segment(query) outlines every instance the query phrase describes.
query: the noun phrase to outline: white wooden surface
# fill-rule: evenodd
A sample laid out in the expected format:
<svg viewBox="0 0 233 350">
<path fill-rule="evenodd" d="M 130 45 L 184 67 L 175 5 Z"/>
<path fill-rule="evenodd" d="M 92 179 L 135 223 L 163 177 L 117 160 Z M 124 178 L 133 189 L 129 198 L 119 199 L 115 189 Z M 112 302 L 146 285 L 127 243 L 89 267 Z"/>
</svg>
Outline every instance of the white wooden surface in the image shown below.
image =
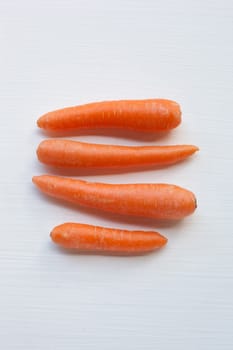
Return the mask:
<svg viewBox="0 0 233 350">
<path fill-rule="evenodd" d="M 233 6 L 232 0 L 214 1 L 176 1 L 170 0 L 148 1 L 66 0 L 16 1 L 0 0 L 0 7 L 0 165 L 1 217 L 0 274 L 0 348 L 5 350 L 60 349 L 128 349 L 224 350 L 233 348 L 233 285 L 232 172 L 233 168 L 232 109 L 233 69 L 232 26 Z M 35 148 L 45 135 L 36 129 L 35 120 L 44 112 L 61 107 L 96 100 L 147 97 L 164 97 L 180 101 L 183 111 L 183 122 L 181 127 L 165 137 L 152 140 L 134 135 L 84 135 L 75 138 L 87 141 L 126 144 L 158 144 L 193 143 L 200 146 L 201 151 L 189 161 L 166 169 L 120 174 L 81 176 L 86 179 L 111 182 L 172 182 L 191 189 L 197 194 L 199 207 L 194 215 L 175 225 L 157 225 L 148 221 L 107 215 L 89 210 L 80 210 L 46 199 L 33 188 L 30 176 L 48 171 L 36 161 Z M 65 254 L 52 245 L 48 235 L 52 227 L 66 221 L 76 221 L 123 228 L 158 229 L 170 239 L 165 249 L 148 256 L 131 258 Z"/>
</svg>

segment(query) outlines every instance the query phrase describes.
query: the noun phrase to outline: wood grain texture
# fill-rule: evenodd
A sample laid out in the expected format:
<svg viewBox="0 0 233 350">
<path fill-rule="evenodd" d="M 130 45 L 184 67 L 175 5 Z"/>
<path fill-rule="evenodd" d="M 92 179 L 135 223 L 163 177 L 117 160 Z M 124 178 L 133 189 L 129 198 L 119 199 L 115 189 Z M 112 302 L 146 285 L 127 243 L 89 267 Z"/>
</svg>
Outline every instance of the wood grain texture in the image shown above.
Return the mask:
<svg viewBox="0 0 233 350">
<path fill-rule="evenodd" d="M 1 224 L 0 267 L 0 347 L 5 350 L 32 349 L 96 349 L 197 350 L 231 350 L 233 345 L 233 272 L 232 197 L 233 143 L 232 134 L 233 122 L 231 110 L 233 82 L 232 16 L 233 5 L 231 0 L 215 1 L 156 1 L 52 0 L 35 2 L 2 0 L 0 4 L 0 77 L 0 165 Z M 151 144 L 197 144 L 201 151 L 191 159 L 172 168 L 131 173 L 81 176 L 88 180 L 114 182 L 168 182 L 189 188 L 197 194 L 198 210 L 194 215 L 175 225 L 99 213 L 93 210 L 79 209 L 49 200 L 37 192 L 31 184 L 31 176 L 51 171 L 37 162 L 35 152 L 37 146 L 44 136 L 36 127 L 35 120 L 42 114 L 53 109 L 97 100 L 147 97 L 165 97 L 181 102 L 183 113 L 183 125 L 168 135 L 148 139 L 132 133 L 88 135 L 81 134 L 73 139 L 86 141 L 132 145 Z M 169 238 L 167 248 L 155 254 L 137 258 L 76 255 L 62 252 L 50 243 L 49 234 L 51 228 L 65 221 L 74 221 L 106 226 L 130 229 L 156 229 Z"/>
</svg>

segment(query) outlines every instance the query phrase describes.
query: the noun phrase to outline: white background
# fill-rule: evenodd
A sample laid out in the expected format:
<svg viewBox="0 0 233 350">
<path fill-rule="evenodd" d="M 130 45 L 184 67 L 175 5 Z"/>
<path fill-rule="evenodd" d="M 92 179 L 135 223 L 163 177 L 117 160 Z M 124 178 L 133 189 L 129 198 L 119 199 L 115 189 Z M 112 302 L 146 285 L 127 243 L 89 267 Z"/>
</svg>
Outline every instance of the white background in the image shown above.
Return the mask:
<svg viewBox="0 0 233 350">
<path fill-rule="evenodd" d="M 227 350 L 233 348 L 233 250 L 232 200 L 233 140 L 232 136 L 233 42 L 233 4 L 231 0 L 216 1 L 130 0 L 16 1 L 0 0 L 0 7 L 0 189 L 1 236 L 0 247 L 0 348 L 6 350 L 25 349 L 102 349 L 149 349 Z M 81 178 L 113 183 L 136 182 L 165 182 L 178 184 L 195 192 L 198 199 L 198 208 L 195 214 L 174 225 L 164 224 L 141 219 L 116 216 L 66 205 L 46 198 L 32 186 L 31 176 L 50 171 L 37 162 L 35 151 L 38 143 L 46 136 L 36 128 L 36 119 L 45 112 L 58 108 L 92 101 L 125 98 L 145 98 L 162 97 L 176 100 L 182 105 L 183 122 L 180 127 L 164 137 L 157 138 L 114 132 L 110 135 L 76 135 L 75 139 L 93 142 L 124 144 L 173 144 L 192 143 L 200 146 L 200 152 L 184 163 L 164 169 L 118 174 L 76 174 Z M 138 257 L 114 257 L 70 254 L 62 252 L 50 242 L 49 233 L 54 226 L 67 221 L 79 222 L 130 229 L 157 229 L 169 239 L 167 247 L 154 254 Z"/>
</svg>

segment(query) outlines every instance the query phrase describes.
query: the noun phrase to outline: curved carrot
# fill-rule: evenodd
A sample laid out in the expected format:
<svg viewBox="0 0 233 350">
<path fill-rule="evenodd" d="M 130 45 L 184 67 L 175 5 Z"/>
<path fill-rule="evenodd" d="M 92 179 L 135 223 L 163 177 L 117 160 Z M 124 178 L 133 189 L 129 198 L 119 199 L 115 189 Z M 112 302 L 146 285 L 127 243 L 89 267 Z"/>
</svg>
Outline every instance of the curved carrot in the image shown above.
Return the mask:
<svg viewBox="0 0 233 350">
<path fill-rule="evenodd" d="M 146 132 L 167 131 L 178 126 L 181 121 L 181 111 L 179 106 L 176 102 L 164 99 L 147 99 L 145 100 L 128 100 L 110 101 L 91 103 L 83 105 L 56 110 L 48 113 L 39 118 L 37 122 L 38 126 L 46 130 L 55 131 L 61 131 L 86 128 L 117 128 L 132 129 L 138 131 Z"/>
<path fill-rule="evenodd" d="M 178 186 L 166 184 L 116 184 L 94 183 L 57 176 L 43 175 L 33 177 L 33 182 L 40 190 L 49 195 L 58 198 L 81 205 L 120 214 L 142 216 L 160 219 L 180 219 L 192 213 L 196 207 L 196 200 L 193 193 Z"/>
<path fill-rule="evenodd" d="M 71 248 L 76 249 L 79 251 L 97 251 L 111 253 L 121 253 L 129 255 L 148 252 L 161 247 L 167 243 L 167 239 L 158 233 L 149 231 L 132 231 L 109 228 L 75 223 L 65 223 L 55 227 L 50 234 L 53 241 L 54 242 L 65 248 Z"/>
<path fill-rule="evenodd" d="M 123 146 L 113 145 L 93 144 L 67 140 L 52 139 L 41 142 L 37 150 L 37 154 L 38 158 L 41 162 L 51 166 L 74 168 L 87 168 L 110 167 L 119 167 L 141 166 L 166 165 L 178 162 L 188 157 L 198 150 L 197 146 L 189 145 L 161 146 Z"/>
</svg>

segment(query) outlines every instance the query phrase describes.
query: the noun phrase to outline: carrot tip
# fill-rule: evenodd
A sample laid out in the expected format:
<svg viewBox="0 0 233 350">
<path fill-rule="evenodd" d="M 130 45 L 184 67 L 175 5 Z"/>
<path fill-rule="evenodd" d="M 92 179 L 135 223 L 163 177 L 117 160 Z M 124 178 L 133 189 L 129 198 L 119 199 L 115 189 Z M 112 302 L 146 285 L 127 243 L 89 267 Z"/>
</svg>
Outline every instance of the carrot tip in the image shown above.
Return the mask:
<svg viewBox="0 0 233 350">
<path fill-rule="evenodd" d="M 198 147 L 194 145 L 190 145 L 190 150 L 192 153 L 192 154 L 198 151 L 199 151 L 199 147 Z"/>
<path fill-rule="evenodd" d="M 32 183 L 37 186 L 38 186 L 41 176 L 33 176 L 32 179 Z"/>
<path fill-rule="evenodd" d="M 163 243 L 162 241 L 161 246 L 163 246 L 167 244 L 168 242 L 168 238 L 164 236 L 161 235 L 161 236 L 163 240 Z"/>
<path fill-rule="evenodd" d="M 51 231 L 50 233 L 50 237 L 53 241 L 53 231 Z"/>
<path fill-rule="evenodd" d="M 42 128 L 42 124 L 41 119 L 40 117 L 37 121 L 37 126 L 40 128 Z"/>
<path fill-rule="evenodd" d="M 38 181 L 37 181 L 39 177 L 40 176 L 33 176 L 32 178 L 32 182 L 35 184 L 37 184 Z"/>
</svg>

